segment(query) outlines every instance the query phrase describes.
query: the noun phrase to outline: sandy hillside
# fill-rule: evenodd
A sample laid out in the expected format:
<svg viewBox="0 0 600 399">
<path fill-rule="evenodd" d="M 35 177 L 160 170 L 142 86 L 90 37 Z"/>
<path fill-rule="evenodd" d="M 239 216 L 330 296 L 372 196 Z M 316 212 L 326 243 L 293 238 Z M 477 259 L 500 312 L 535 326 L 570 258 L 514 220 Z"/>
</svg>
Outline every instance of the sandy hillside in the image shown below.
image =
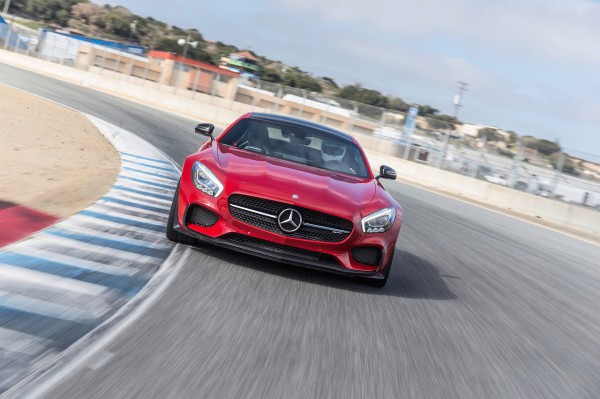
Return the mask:
<svg viewBox="0 0 600 399">
<path fill-rule="evenodd" d="M 119 156 L 117 152 L 88 119 L 79 113 L 13 88 L 0 84 L 0 200 L 9 201 L 28 206 L 59 217 L 66 217 L 87 207 L 107 192 L 117 178 L 120 165 Z"/>
</svg>

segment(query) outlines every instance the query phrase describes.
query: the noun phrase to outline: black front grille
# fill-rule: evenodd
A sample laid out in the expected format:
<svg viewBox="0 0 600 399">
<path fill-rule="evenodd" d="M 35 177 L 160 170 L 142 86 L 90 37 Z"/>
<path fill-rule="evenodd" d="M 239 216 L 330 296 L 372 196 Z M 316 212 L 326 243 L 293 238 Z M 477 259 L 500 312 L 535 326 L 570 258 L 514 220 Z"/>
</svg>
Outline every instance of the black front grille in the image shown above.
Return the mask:
<svg viewBox="0 0 600 399">
<path fill-rule="evenodd" d="M 187 212 L 186 219 L 186 225 L 191 224 L 198 225 L 204 227 L 210 227 L 214 225 L 218 220 L 218 215 L 212 211 L 198 205 L 191 205 Z"/>
<path fill-rule="evenodd" d="M 359 247 L 352 249 L 352 255 L 355 261 L 359 263 L 374 266 L 380 265 L 379 264 L 381 256 L 381 250 L 376 247 Z"/>
<path fill-rule="evenodd" d="M 279 244 L 236 233 L 232 233 L 222 236 L 224 240 L 230 241 L 235 243 L 242 244 L 246 247 L 253 248 L 271 253 L 275 255 L 283 255 L 290 256 L 321 263 L 337 266 L 339 265 L 335 259 L 335 258 L 330 255 Z"/>
<path fill-rule="evenodd" d="M 327 242 L 340 242 L 347 238 L 352 230 L 353 226 L 352 222 L 348 220 L 324 213 L 280 202 L 254 197 L 237 194 L 234 194 L 229 197 L 229 209 L 232 216 L 240 221 L 265 230 L 295 238 Z M 277 218 L 280 212 L 288 208 L 293 208 L 301 213 L 303 220 L 303 225 L 299 230 L 293 233 L 286 233 L 280 229 Z M 306 226 L 307 223 L 322 227 L 322 228 Z M 341 230 L 335 232 L 326 228 Z M 247 208 L 241 210 L 239 207 Z"/>
</svg>

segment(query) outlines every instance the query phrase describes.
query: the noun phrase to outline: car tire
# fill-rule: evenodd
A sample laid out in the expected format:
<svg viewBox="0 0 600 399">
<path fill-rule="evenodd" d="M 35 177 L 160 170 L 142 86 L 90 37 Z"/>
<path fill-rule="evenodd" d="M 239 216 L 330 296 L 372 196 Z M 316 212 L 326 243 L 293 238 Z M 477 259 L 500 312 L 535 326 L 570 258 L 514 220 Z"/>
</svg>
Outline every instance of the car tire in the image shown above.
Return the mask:
<svg viewBox="0 0 600 399">
<path fill-rule="evenodd" d="M 177 214 L 177 208 L 179 193 L 179 183 L 178 183 L 171 206 L 167 223 L 166 230 L 166 237 L 171 241 L 184 244 L 191 245 L 196 245 L 199 241 L 193 237 L 184 234 L 177 231 L 173 228 L 174 221 Z"/>
<path fill-rule="evenodd" d="M 366 285 L 379 288 L 383 288 L 386 284 L 393 264 L 394 252 L 393 252 L 383 272 L 383 279 L 361 278 L 357 278 L 360 282 Z"/>
</svg>

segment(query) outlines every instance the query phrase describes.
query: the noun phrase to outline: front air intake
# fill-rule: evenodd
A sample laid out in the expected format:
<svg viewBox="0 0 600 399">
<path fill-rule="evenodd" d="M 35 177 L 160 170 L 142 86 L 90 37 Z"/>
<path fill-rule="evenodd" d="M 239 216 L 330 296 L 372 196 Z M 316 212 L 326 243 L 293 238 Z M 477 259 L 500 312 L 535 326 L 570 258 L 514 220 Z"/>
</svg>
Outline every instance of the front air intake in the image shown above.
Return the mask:
<svg viewBox="0 0 600 399">
<path fill-rule="evenodd" d="M 191 224 L 200 226 L 205 227 L 211 227 L 217 222 L 219 218 L 217 214 L 201 206 L 197 205 L 191 205 L 187 212 L 186 220 L 186 224 Z"/>
<path fill-rule="evenodd" d="M 382 253 L 378 247 L 359 247 L 352 249 L 352 255 L 355 261 L 359 263 L 371 266 L 378 266 L 380 262 Z"/>
</svg>

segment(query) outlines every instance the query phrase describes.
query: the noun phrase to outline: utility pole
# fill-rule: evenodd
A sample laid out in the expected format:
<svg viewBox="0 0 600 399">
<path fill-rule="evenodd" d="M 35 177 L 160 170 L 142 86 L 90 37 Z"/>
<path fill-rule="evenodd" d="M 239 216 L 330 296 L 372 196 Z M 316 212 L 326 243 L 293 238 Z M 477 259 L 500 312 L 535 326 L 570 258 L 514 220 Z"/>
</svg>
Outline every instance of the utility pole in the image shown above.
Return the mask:
<svg viewBox="0 0 600 399">
<path fill-rule="evenodd" d="M 12 0 L 5 0 L 4 4 L 3 13 L 3 14 L 7 15 L 8 11 L 11 1 Z"/>
<path fill-rule="evenodd" d="M 12 32 L 12 28 L 14 20 L 14 14 L 12 18 L 10 21 L 6 35 L 4 41 L 4 47 L 3 47 L 5 50 L 8 49 Z M 11 0 L 5 0 L 4 4 L 3 13 L 7 18 L 8 16 L 8 12 Z"/>
<path fill-rule="evenodd" d="M 178 45 L 183 46 L 183 51 L 179 68 L 177 68 L 177 60 L 174 66 L 176 68 L 175 72 L 175 76 L 174 87 L 173 93 L 176 93 L 179 79 L 180 69 L 183 69 L 183 65 L 185 64 L 185 58 L 187 54 L 188 48 L 188 44 L 195 48 L 197 47 L 199 41 L 190 42 L 192 36 L 187 35 L 185 39 L 181 38 L 177 41 Z"/>
<path fill-rule="evenodd" d="M 458 120 L 458 117 L 459 111 L 462 106 L 462 98 L 464 93 L 467 89 L 468 83 L 462 82 L 458 82 L 458 92 L 454 97 L 454 113 L 453 117 Z"/>
<path fill-rule="evenodd" d="M 464 93 L 467 89 L 468 83 L 462 82 L 458 82 L 458 93 L 454 97 L 453 103 L 454 105 L 454 114 L 453 116 L 455 120 L 458 120 L 459 111 L 462 105 L 462 97 Z M 443 169 L 445 159 L 447 155 L 450 138 L 450 123 L 449 126 L 446 128 L 444 142 L 438 167 Z"/>
<path fill-rule="evenodd" d="M 183 38 L 178 40 L 177 43 L 181 46 L 183 46 L 183 49 L 182 58 L 185 59 L 188 49 L 188 45 L 190 45 L 195 48 L 197 47 L 198 43 L 198 41 L 191 42 L 191 37 L 192 36 L 188 35 L 187 36 L 184 40 Z M 185 61 L 184 59 L 183 62 Z"/>
<path fill-rule="evenodd" d="M 129 33 L 128 42 L 131 43 L 132 39 L 136 33 L 137 24 L 137 20 L 134 20 L 134 21 L 130 23 L 130 29 Z"/>
<path fill-rule="evenodd" d="M 513 162 L 511 168 L 508 184 L 509 187 L 514 188 L 518 174 L 520 164 L 523 158 L 524 145 L 522 139 L 518 138 L 518 150 L 517 155 L 513 158 Z"/>
<path fill-rule="evenodd" d="M 551 191 L 550 195 L 551 193 L 552 198 L 556 198 L 556 191 L 561 174 L 564 165 L 565 159 L 565 153 L 564 153 L 561 148 L 561 154 L 560 152 L 559 158 L 557 162 L 555 175 L 552 184 Z"/>
</svg>

